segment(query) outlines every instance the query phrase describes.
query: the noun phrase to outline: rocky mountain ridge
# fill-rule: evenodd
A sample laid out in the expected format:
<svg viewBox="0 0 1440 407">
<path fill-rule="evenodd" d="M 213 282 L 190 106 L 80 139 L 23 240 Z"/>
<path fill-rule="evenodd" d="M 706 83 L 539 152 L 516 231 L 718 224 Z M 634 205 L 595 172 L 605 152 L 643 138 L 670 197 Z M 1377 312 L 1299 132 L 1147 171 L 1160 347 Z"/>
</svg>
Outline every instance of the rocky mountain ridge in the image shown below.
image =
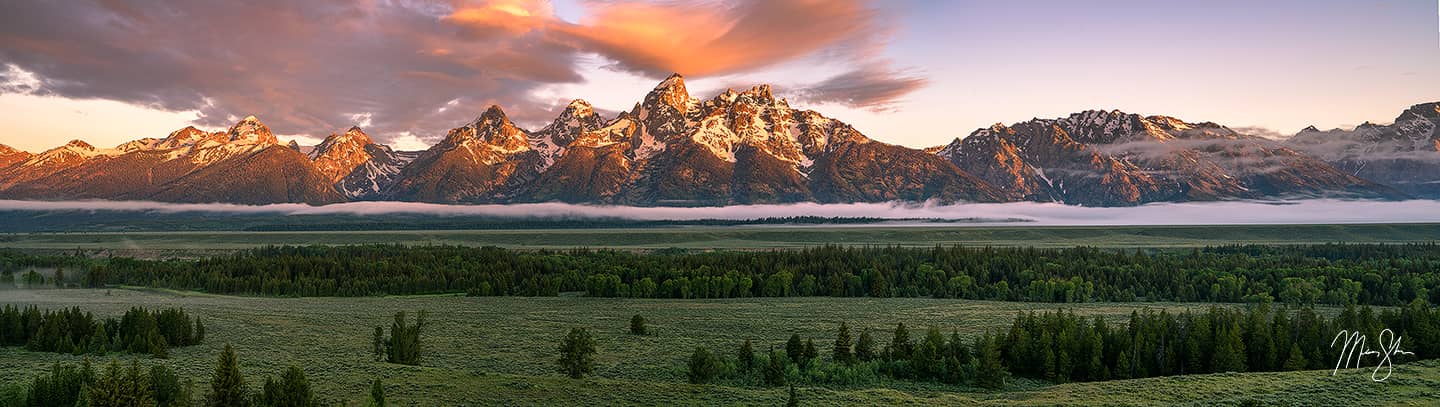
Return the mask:
<svg viewBox="0 0 1440 407">
<path fill-rule="evenodd" d="M 1373 199 L 1440 198 L 1440 103 L 1419 104 L 1401 113 L 1392 125 L 1365 124 L 1351 131 L 1307 129 L 1289 140 L 1264 139 L 1209 122 L 1191 123 L 1176 118 L 1094 110 L 1055 119 L 1038 119 L 977 130 L 947 145 L 920 150 L 875 141 L 849 125 L 810 110 L 794 109 L 765 85 L 725 91 L 706 100 L 691 96 L 679 74 L 661 82 L 631 109 L 606 120 L 589 103 L 577 98 L 544 127 L 531 132 L 513 123 L 500 106 L 491 106 L 472 121 L 449 131 L 441 141 L 423 152 L 399 152 L 377 143 L 358 126 L 331 135 L 312 149 L 281 143 L 266 125 L 252 115 L 217 133 L 186 127 L 161 138 L 146 138 L 105 149 L 78 140 L 35 155 L 0 145 L 0 199 L 50 200 L 101 199 L 258 204 L 288 202 L 319 204 L 359 200 L 382 200 L 457 203 L 567 202 L 596 204 L 685 206 L 807 202 L 837 203 L 895 201 L 980 202 L 1038 201 L 1093 206 L 1123 206 L 1156 202 L 1320 198 Z"/>
</svg>

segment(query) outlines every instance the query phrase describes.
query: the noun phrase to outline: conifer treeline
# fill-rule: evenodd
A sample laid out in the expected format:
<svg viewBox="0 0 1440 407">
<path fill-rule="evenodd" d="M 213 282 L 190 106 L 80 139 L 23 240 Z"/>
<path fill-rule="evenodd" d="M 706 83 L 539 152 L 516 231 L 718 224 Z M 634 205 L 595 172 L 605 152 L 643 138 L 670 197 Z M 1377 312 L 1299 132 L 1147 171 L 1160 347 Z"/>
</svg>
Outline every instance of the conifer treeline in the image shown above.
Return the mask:
<svg viewBox="0 0 1440 407">
<path fill-rule="evenodd" d="M 0 311 L 0 346 L 25 346 L 28 350 L 59 353 L 103 355 L 111 351 L 149 354 L 162 358 L 167 357 L 169 347 L 196 345 L 204 339 L 205 327 L 198 317 L 191 318 L 183 309 L 173 308 L 153 311 L 138 307 L 131 308 L 120 318 L 97 319 L 93 314 L 74 308 L 41 311 L 38 307 L 32 306 L 21 309 L 12 305 L 5 305 Z"/>
<path fill-rule="evenodd" d="M 162 364 L 156 364 L 144 370 L 133 360 L 127 368 L 113 360 L 98 374 L 87 357 L 79 366 L 57 363 L 50 372 L 38 375 L 27 385 L 0 387 L 0 406 L 59 407 L 88 406 L 133 406 L 188 407 L 197 405 L 235 407 L 312 407 L 321 405 L 304 371 L 293 364 L 278 377 L 268 377 L 254 394 L 239 369 L 238 357 L 228 343 L 219 357 L 206 394 L 197 400 L 195 386 L 189 379 L 182 381 L 174 371 Z M 372 384 L 365 406 L 385 407 L 385 395 L 382 383 L 377 378 Z"/>
<path fill-rule="evenodd" d="M 1440 312 L 1418 303 L 1377 313 L 1368 307 L 1350 307 L 1333 318 L 1322 317 L 1307 307 L 1294 311 L 1262 305 L 1241 309 L 1214 307 L 1200 313 L 1134 312 L 1126 323 L 1109 325 L 1102 317 L 1086 318 L 1068 312 L 1020 313 L 1008 331 L 985 333 L 966 341 L 956 331 L 946 335 L 933 326 L 916 339 L 904 324 L 897 324 L 889 341 L 881 345 L 864 329 L 857 341 L 847 324 L 840 324 L 829 358 L 820 358 L 813 341 L 793 334 L 781 349 L 757 356 L 749 340 L 740 345 L 733 360 L 702 347 L 695 349 L 687 363 L 689 380 L 695 384 L 729 380 L 729 384 L 779 386 L 798 382 L 808 384 L 852 384 L 872 382 L 881 377 L 1001 388 L 1011 375 L 1055 382 L 1094 381 L 1222 372 L 1294 371 L 1333 368 L 1342 349 L 1331 341 L 1343 330 L 1364 334 L 1372 351 L 1380 349 L 1380 331 L 1387 328 L 1403 340 L 1401 349 L 1414 354 L 1391 356 L 1392 363 L 1440 358 Z M 1379 357 L 1368 356 L 1360 364 L 1372 368 L 1379 362 Z"/>
<path fill-rule="evenodd" d="M 801 250 L 690 252 L 672 249 L 649 253 L 603 250 L 535 251 L 439 246 L 268 247 L 200 260 L 86 260 L 83 279 L 88 284 L 127 284 L 232 294 L 292 296 L 356 296 L 467 292 L 473 295 L 553 296 L 561 292 L 585 291 L 590 296 L 661 298 L 706 298 L 804 296 L 933 297 L 1046 302 L 1130 301 L 1277 302 L 1292 304 L 1335 304 L 1405 305 L 1416 299 L 1440 304 L 1440 246 L 1432 244 L 1384 245 L 1332 244 L 1288 247 L 1236 246 L 1149 253 L 1131 250 L 937 247 L 933 248 L 853 248 L 828 246 Z M 0 270 L 18 270 L 22 267 L 68 265 L 72 270 L 78 260 L 0 252 Z"/>
<path fill-rule="evenodd" d="M 1126 324 L 1111 328 L 1101 317 L 1087 318 L 1064 312 L 1019 315 L 999 341 L 1006 365 L 1015 375 L 1058 382 L 1107 380 L 1204 373 L 1310 370 L 1335 367 L 1344 340 L 1334 341 L 1341 331 L 1357 332 L 1366 337 L 1372 350 L 1380 349 L 1381 331 L 1387 328 L 1403 339 L 1401 349 L 1415 354 L 1391 356 L 1393 363 L 1440 357 L 1440 313 L 1418 302 L 1408 306 L 1376 312 L 1369 307 L 1349 307 L 1333 318 L 1326 318 L 1307 308 L 1292 311 L 1261 305 L 1242 310 L 1213 307 L 1201 313 L 1133 312 Z M 1374 366 L 1380 358 L 1366 358 L 1364 364 Z"/>
</svg>

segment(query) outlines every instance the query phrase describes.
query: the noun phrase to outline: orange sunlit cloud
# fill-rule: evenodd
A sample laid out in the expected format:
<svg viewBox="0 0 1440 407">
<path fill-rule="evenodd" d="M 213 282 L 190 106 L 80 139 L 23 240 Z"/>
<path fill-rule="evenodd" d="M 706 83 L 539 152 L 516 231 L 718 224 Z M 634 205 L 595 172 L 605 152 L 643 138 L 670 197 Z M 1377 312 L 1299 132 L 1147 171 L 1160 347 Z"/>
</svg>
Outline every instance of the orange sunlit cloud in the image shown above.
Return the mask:
<svg viewBox="0 0 1440 407">
<path fill-rule="evenodd" d="M 590 14 L 576 25 L 558 20 L 536 1 L 496 1 L 459 8 L 443 19 L 478 35 L 502 31 L 514 33 L 544 30 L 552 40 L 606 56 L 625 69 L 653 76 L 663 76 L 673 72 L 698 76 L 731 74 L 787 62 L 833 48 L 860 50 L 870 45 L 878 28 L 877 14 L 862 1 L 846 0 L 753 0 L 733 3 L 708 2 L 699 4 L 663 3 L 627 1 L 586 3 Z"/>
</svg>

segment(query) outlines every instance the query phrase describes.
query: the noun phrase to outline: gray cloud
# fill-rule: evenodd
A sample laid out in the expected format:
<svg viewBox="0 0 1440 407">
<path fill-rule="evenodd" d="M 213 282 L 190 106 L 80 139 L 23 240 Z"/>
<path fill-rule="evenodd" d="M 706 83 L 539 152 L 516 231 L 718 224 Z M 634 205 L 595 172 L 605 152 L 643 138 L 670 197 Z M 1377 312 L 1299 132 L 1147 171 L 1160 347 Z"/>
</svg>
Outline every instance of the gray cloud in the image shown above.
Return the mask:
<svg viewBox="0 0 1440 407">
<path fill-rule="evenodd" d="M 872 64 L 835 76 L 814 84 L 801 86 L 796 92 L 800 100 L 821 103 L 834 103 L 847 106 L 861 107 L 874 111 L 884 111 L 893 109 L 896 102 L 904 96 L 925 86 L 929 81 L 917 73 L 892 69 L 883 64 Z"/>
<path fill-rule="evenodd" d="M 199 110 L 198 124 L 217 127 L 229 125 L 234 117 L 255 113 L 279 133 L 319 135 L 347 127 L 353 114 L 372 113 L 373 134 L 397 135 L 406 132 L 432 138 L 478 114 L 489 103 L 528 104 L 527 93 L 541 84 L 579 81 L 572 51 L 535 36 L 520 35 L 482 42 L 462 40 L 462 32 L 438 22 L 443 3 L 321 0 L 298 2 L 275 0 L 248 1 L 194 0 L 127 2 L 104 1 L 8 2 L 0 19 L 0 62 L 33 72 L 41 84 L 29 93 L 77 98 L 110 99 L 172 111 Z M 453 99 L 459 102 L 453 109 L 438 109 Z"/>
<path fill-rule="evenodd" d="M 353 115 L 369 113 L 372 125 L 366 130 L 383 142 L 408 134 L 433 142 L 450 129 L 476 117 L 489 104 L 500 104 L 518 122 L 545 123 L 559 112 L 552 100 L 533 100 L 534 90 L 545 85 L 583 81 L 576 64 L 582 53 L 599 53 L 625 69 L 653 76 L 674 71 L 721 75 L 746 71 L 825 52 L 838 53 L 830 59 L 870 60 L 887 29 L 863 0 L 829 1 L 806 0 L 746 1 L 722 7 L 710 2 L 588 2 L 594 19 L 577 25 L 553 18 L 544 1 L 530 0 L 260 0 L 241 2 L 222 0 L 78 0 L 0 2 L 0 92 L 114 100 L 165 110 L 200 112 L 199 125 L 223 128 L 237 117 L 256 114 L 278 133 L 319 136 L 351 126 Z M 884 102 L 899 96 L 893 89 L 851 90 L 860 96 L 836 96 L 839 89 L 817 94 L 842 103 Z M 713 27 L 731 28 L 708 42 L 691 44 L 620 41 L 638 36 L 706 36 Z M 648 24 L 660 30 L 636 30 L 633 24 Z M 693 53 L 709 53 L 712 59 L 686 58 Z"/>
</svg>

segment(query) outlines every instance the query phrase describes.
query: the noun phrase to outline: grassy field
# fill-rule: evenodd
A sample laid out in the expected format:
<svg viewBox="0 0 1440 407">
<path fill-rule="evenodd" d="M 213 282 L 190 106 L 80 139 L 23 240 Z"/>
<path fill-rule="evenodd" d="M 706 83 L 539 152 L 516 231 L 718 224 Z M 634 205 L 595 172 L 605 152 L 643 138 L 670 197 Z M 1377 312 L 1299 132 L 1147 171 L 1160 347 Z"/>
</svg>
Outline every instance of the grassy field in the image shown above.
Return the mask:
<svg viewBox="0 0 1440 407">
<path fill-rule="evenodd" d="M 433 244 L 537 248 L 605 247 L 626 249 L 685 248 L 718 249 L 749 249 L 794 248 L 828 244 L 921 246 L 958 245 L 1064 247 L 1075 246 L 1118 247 L 1187 247 L 1227 244 L 1295 244 L 1337 242 L 1368 243 L 1440 242 L 1440 224 L 1368 224 L 1362 225 L 1138 226 L 1094 227 L 989 226 L 771 226 L 683 227 L 616 229 L 404 231 L 300 232 L 153 232 L 0 234 L 0 248 L 31 250 L 106 250 L 120 254 L 180 252 L 218 252 L 267 245 L 351 244 L 390 243 L 418 245 Z"/>
<path fill-rule="evenodd" d="M 742 340 L 751 339 L 761 351 L 795 333 L 828 345 L 841 319 L 857 329 L 870 328 L 883 343 L 896 322 L 904 322 L 917 332 L 931 325 L 968 336 L 1006 325 L 1017 311 L 1057 309 L 1060 305 L 923 299 L 808 298 L 720 300 L 644 300 L 577 298 L 508 298 L 426 297 L 274 299 L 218 296 L 148 290 L 114 289 L 110 290 L 0 290 L 0 303 L 39 305 L 46 308 L 76 306 L 107 316 L 118 315 L 130 306 L 182 306 L 205 320 L 209 332 L 204 345 L 173 349 L 166 363 L 203 386 L 208 381 L 218 349 L 227 341 L 234 343 L 251 386 L 291 364 L 303 365 L 322 398 L 359 404 L 371 379 L 383 376 L 390 399 L 401 405 L 716 405 L 780 405 L 786 396 L 782 389 L 686 385 L 683 361 L 696 345 L 730 354 Z M 1401 367 L 1386 383 L 1369 382 L 1368 371 L 1329 376 L 1329 371 L 1212 375 L 1059 385 L 1022 381 L 1002 393 L 928 383 L 890 382 L 879 388 L 799 388 L 802 405 L 917 404 L 1045 405 L 1068 404 L 1122 405 L 1233 404 L 1252 399 L 1271 405 L 1337 405 L 1341 404 L 1434 405 L 1440 402 L 1440 364 L 1429 362 Z M 373 362 L 369 356 L 371 332 L 376 325 L 387 325 L 395 311 L 429 310 L 432 316 L 422 368 Z M 596 377 L 571 381 L 553 370 L 554 346 L 570 327 L 589 327 L 598 339 Z M 0 349 L 0 384 L 22 381 L 57 361 L 78 361 L 77 357 Z M 1064 305 L 1082 315 L 1104 315 L 1118 321 L 1137 308 L 1200 309 L 1209 305 L 1166 303 Z M 625 333 L 629 315 L 644 314 L 654 335 L 639 337 Z"/>
</svg>

